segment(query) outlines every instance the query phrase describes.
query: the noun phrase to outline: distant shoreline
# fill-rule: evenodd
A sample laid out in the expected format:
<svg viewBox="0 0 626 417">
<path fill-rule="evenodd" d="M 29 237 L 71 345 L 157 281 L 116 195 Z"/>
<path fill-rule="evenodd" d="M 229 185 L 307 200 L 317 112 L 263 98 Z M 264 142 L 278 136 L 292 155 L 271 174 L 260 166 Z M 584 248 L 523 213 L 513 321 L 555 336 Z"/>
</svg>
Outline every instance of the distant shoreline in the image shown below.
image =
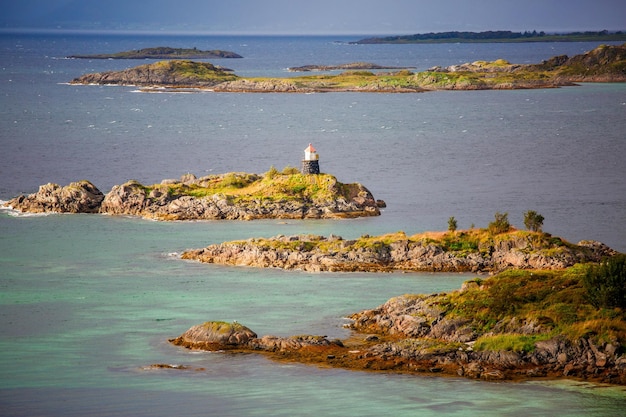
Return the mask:
<svg viewBox="0 0 626 417">
<path fill-rule="evenodd" d="M 473 32 L 443 32 L 393 36 L 375 37 L 366 38 L 353 42 L 349 44 L 396 44 L 429 43 L 522 43 L 545 42 L 593 42 L 600 41 L 605 42 L 620 41 L 626 41 L 626 32 L 621 31 L 611 32 L 604 30 L 596 32 L 573 32 L 561 34 L 547 34 L 544 32 L 527 32 L 495 31 Z"/>
</svg>

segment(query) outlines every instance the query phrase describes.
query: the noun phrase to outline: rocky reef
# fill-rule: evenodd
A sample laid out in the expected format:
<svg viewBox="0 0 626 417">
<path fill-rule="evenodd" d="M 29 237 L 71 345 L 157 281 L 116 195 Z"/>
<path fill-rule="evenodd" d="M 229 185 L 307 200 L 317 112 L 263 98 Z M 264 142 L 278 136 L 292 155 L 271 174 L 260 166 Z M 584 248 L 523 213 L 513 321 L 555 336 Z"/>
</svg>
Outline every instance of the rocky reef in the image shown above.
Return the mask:
<svg viewBox="0 0 626 417">
<path fill-rule="evenodd" d="M 323 92 L 376 92 L 395 93 L 420 92 L 438 90 L 469 90 L 549 88 L 572 85 L 577 82 L 626 82 L 626 44 L 618 46 L 601 45 L 593 50 L 573 57 L 557 56 L 538 64 L 511 64 L 501 59 L 491 62 L 481 61 L 448 67 L 434 67 L 426 71 L 414 73 L 407 69 L 391 72 L 375 73 L 362 68 L 379 69 L 375 64 L 361 63 L 345 64 L 331 67 L 317 66 L 294 67 L 302 71 L 342 68 L 348 70 L 338 75 L 313 75 L 282 78 L 240 77 L 224 69 L 205 63 L 190 61 L 164 61 L 123 70 L 83 75 L 71 81 L 72 84 L 108 84 L 141 86 L 146 90 L 153 88 L 192 88 L 223 92 L 279 92 L 300 93 Z"/>
<path fill-rule="evenodd" d="M 566 378 L 626 385 L 626 328 L 623 310 L 609 306 L 599 308 L 590 304 L 583 278 L 587 270 L 585 265 L 578 265 L 569 269 L 557 271 L 508 271 L 486 279 L 476 278 L 466 282 L 460 290 L 439 294 L 398 296 L 375 308 L 358 312 L 349 316 L 352 333 L 346 340 L 330 340 L 326 336 L 306 335 L 288 337 L 260 336 L 239 323 L 206 322 L 169 341 L 184 348 L 239 353 L 260 353 L 279 360 L 365 371 L 388 371 L 418 374 L 436 374 L 486 380 L 526 380 L 536 378 Z"/>
<path fill-rule="evenodd" d="M 41 213 L 45 212 L 68 213 L 99 213 L 115 215 L 131 215 L 160 220 L 247 220 L 271 218 L 288 219 L 319 218 L 345 218 L 380 215 L 381 201 L 377 202 L 367 188 L 358 183 L 342 184 L 332 175 L 273 174 L 264 176 L 246 173 L 229 173 L 198 178 L 191 174 L 184 175 L 180 180 L 165 180 L 160 184 L 145 186 L 134 180 L 115 186 L 105 195 L 89 181 L 75 182 L 63 187 L 56 184 L 42 185 L 37 193 L 19 196 L 4 204 L 22 212 Z"/>
<path fill-rule="evenodd" d="M 562 269 L 581 262 L 594 262 L 617 253 L 600 242 L 584 241 L 574 244 L 541 232 L 515 231 L 494 235 L 480 229 L 451 233 L 428 233 L 408 236 L 402 232 L 380 236 L 366 236 L 353 240 L 346 240 L 339 236 L 296 235 L 292 236 L 278 236 L 266 239 L 260 238 L 214 244 L 204 248 L 184 252 L 182 258 L 208 263 L 255 267 L 267 267 L 318 272 L 322 271 L 367 272 L 412 271 L 447 272 L 495 272 L 507 269 Z"/>
</svg>

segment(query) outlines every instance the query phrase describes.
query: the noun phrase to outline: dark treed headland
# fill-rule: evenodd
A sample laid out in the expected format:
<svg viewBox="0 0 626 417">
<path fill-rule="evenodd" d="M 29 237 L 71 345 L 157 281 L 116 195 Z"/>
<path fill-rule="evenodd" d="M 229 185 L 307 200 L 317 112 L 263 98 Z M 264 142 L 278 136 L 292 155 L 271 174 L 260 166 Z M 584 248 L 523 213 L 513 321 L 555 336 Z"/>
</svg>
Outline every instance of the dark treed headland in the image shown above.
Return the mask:
<svg viewBox="0 0 626 417">
<path fill-rule="evenodd" d="M 611 32 L 607 30 L 563 33 L 547 33 L 543 31 L 538 32 L 535 30 L 526 32 L 496 31 L 470 32 L 457 31 L 404 35 L 381 37 L 372 37 L 359 40 L 353 43 L 360 44 L 389 43 L 467 43 L 490 42 L 566 42 L 589 41 L 619 41 L 626 40 L 626 33 L 623 31 L 617 31 Z"/>
</svg>

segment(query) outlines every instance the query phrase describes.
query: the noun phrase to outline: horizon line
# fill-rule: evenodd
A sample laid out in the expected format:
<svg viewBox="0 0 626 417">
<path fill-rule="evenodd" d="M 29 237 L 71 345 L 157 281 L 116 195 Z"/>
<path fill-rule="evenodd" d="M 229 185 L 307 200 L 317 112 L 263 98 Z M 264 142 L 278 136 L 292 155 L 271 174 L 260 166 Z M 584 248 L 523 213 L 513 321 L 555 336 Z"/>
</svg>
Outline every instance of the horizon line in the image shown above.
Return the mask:
<svg viewBox="0 0 626 417">
<path fill-rule="evenodd" d="M 362 37 L 397 36 L 409 36 L 419 34 L 455 32 L 462 32 L 477 33 L 493 31 L 498 31 L 525 32 L 506 29 L 495 29 L 475 31 L 461 30 L 430 31 L 424 32 L 416 32 L 401 34 L 397 32 L 369 32 L 347 31 L 310 32 L 306 33 L 288 31 L 278 32 L 254 31 L 226 31 L 186 30 L 167 30 L 163 29 L 159 30 L 149 29 L 94 29 L 60 28 L 14 27 L 5 27 L 0 29 L 0 34 L 66 34 L 89 35 L 144 35 L 149 36 L 160 35 L 183 36 L 187 35 L 191 36 L 195 35 L 210 36 L 356 36 Z M 531 31 L 543 32 L 547 34 L 564 34 L 578 32 L 597 32 L 606 30 L 610 33 L 621 32 L 626 31 L 626 29 L 605 29 L 595 30 L 587 29 L 565 30 L 542 30 L 532 29 Z"/>
</svg>

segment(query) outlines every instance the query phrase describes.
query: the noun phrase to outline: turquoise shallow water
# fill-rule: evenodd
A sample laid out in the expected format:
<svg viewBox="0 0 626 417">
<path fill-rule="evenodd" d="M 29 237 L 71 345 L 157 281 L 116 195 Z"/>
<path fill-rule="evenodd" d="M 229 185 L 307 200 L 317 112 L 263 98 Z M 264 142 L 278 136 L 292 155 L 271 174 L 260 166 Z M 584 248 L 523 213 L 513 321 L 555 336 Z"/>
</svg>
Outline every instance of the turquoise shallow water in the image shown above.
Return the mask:
<svg viewBox="0 0 626 417">
<path fill-rule="evenodd" d="M 161 223 L 132 218 L 89 215 L 16 216 L 0 210 L 0 414 L 9 416 L 110 415 L 285 416 L 331 415 L 354 416 L 502 416 L 622 416 L 626 399 L 623 388 L 590 386 L 570 381 L 500 384 L 445 378 L 366 373 L 275 363 L 256 355 L 237 356 L 192 352 L 169 345 L 167 340 L 206 320 L 237 320 L 262 335 L 320 334 L 346 338 L 344 315 L 377 306 L 397 294 L 448 291 L 459 287 L 468 274 L 317 274 L 202 265 L 177 259 L 182 250 L 230 240 L 304 233 L 341 235 L 348 238 L 403 230 L 408 233 L 446 229 L 449 216 L 457 217 L 460 228 L 487 226 L 496 211 L 507 212 L 513 225 L 522 225 L 522 212 L 533 209 L 545 216 L 544 230 L 570 240 L 597 239 L 626 252 L 626 139 L 626 84 L 601 84 L 552 90 L 453 92 L 398 95 L 376 94 L 140 94 L 132 87 L 68 86 L 66 82 L 83 73 L 128 67 L 146 62 L 66 60 L 64 55 L 118 51 L 158 45 L 235 50 L 247 58 L 219 63 L 243 75 L 286 75 L 284 68 L 298 65 L 362 61 L 425 68 L 484 59 L 506 58 L 512 62 L 539 62 L 554 55 L 580 53 L 595 44 L 348 46 L 325 38 L 87 36 L 0 35 L 0 200 L 36 191 L 39 184 L 89 179 L 104 192 L 132 177 L 148 184 L 190 172 L 200 175 L 233 171 L 264 172 L 271 167 L 298 166 L 305 146 L 312 141 L 321 155 L 321 168 L 344 182 L 361 182 L 388 204 L 381 217 L 340 221 L 288 221 Z M 150 370 L 145 367 L 157 363 L 187 365 L 191 370 Z"/>
<path fill-rule="evenodd" d="M 626 399 L 626 391 L 620 388 L 594 388 L 581 385 L 505 384 L 485 383 L 460 379 L 365 373 L 274 363 L 261 356 L 198 353 L 172 346 L 166 340 L 205 320 L 239 320 L 260 334 L 288 335 L 306 333 L 345 337 L 344 315 L 375 306 L 401 293 L 430 293 L 458 288 L 468 274 L 318 274 L 213 266 L 178 260 L 175 251 L 250 233 L 250 227 L 258 234 L 288 233 L 304 225 L 300 222 L 217 222 L 167 223 L 94 215 L 10 216 L 5 212 L 0 215 L 3 272 L 0 297 L 0 366 L 3 376 L 0 386 L 0 403 L 9 415 L 171 415 L 183 411 L 187 415 L 239 416 L 244 415 L 357 415 L 546 415 L 618 415 Z M 156 362 L 189 366 L 189 370 L 158 370 L 145 368 Z M 345 222 L 320 221 L 318 228 L 351 229 Z"/>
</svg>

